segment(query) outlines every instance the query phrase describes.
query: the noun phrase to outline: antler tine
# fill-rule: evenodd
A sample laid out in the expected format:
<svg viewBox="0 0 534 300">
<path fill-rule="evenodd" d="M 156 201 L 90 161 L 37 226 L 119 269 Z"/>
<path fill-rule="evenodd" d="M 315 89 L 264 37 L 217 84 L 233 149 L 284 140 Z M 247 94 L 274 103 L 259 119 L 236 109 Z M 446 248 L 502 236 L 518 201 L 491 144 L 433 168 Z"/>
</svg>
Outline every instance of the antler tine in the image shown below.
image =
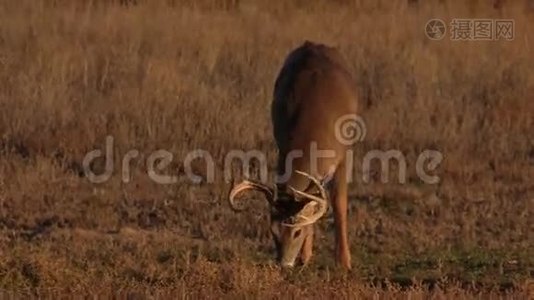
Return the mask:
<svg viewBox="0 0 534 300">
<path fill-rule="evenodd" d="M 319 188 L 321 195 L 323 201 L 326 201 L 327 197 L 326 191 L 318 179 L 311 175 L 305 172 L 296 170 L 296 173 L 300 174 L 308 178 Z M 305 194 L 316 198 L 318 198 L 314 196 L 306 193 Z"/>
<path fill-rule="evenodd" d="M 272 189 L 264 184 L 255 181 L 249 180 L 245 180 L 240 183 L 234 186 L 230 192 L 228 200 L 230 205 L 233 210 L 238 211 L 242 211 L 235 204 L 235 198 L 238 194 L 242 192 L 250 189 L 259 191 L 264 193 L 268 202 L 272 205 L 274 201 L 275 193 Z"/>
<path fill-rule="evenodd" d="M 322 197 L 318 197 L 314 195 L 297 190 L 293 187 L 289 187 L 294 194 L 304 197 L 311 200 L 302 210 L 303 211 L 310 205 L 319 205 L 319 210 L 311 216 L 307 216 L 303 215 L 299 212 L 296 216 L 303 221 L 293 224 L 284 224 L 287 226 L 291 227 L 308 225 L 314 223 L 326 213 L 328 207 L 327 196 L 326 192 L 324 188 L 318 179 L 309 174 L 305 172 L 300 171 L 296 171 L 296 173 L 300 174 L 310 179 L 318 188 Z"/>
<path fill-rule="evenodd" d="M 294 189 L 296 188 L 290 187 L 289 188 L 292 192 L 293 193 L 302 197 L 319 202 L 325 201 L 325 200 L 321 198 L 311 194 Z"/>
</svg>

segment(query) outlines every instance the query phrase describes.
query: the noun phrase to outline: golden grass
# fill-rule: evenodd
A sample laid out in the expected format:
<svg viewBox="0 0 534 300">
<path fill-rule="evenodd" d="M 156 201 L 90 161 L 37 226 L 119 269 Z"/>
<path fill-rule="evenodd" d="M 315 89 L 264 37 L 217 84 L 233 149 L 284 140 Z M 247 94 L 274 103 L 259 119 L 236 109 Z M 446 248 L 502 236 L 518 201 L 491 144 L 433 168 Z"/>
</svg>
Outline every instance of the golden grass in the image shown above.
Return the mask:
<svg viewBox="0 0 534 300">
<path fill-rule="evenodd" d="M 109 4 L 104 1 L 0 1 L 0 290 L 10 293 L 129 293 L 171 295 L 187 298 L 252 297 L 336 297 L 453 297 L 494 296 L 506 289 L 525 297 L 534 274 L 534 185 L 534 117 L 533 32 L 533 11 L 520 1 L 508 2 L 498 11 L 487 1 L 472 1 L 465 5 L 453 0 L 409 5 L 407 1 L 316 1 L 312 6 L 300 1 L 273 3 L 266 1 L 141 1 L 136 5 Z M 367 126 L 367 138 L 356 146 L 356 163 L 370 149 L 399 149 L 406 155 L 410 176 L 406 185 L 397 184 L 393 175 L 389 183 L 374 182 L 363 184 L 360 166 L 356 164 L 349 217 L 354 269 L 349 275 L 333 269 L 331 216 L 320 222 L 313 263 L 306 270 L 284 273 L 271 266 L 272 252 L 265 203 L 251 203 L 251 213 L 233 214 L 223 199 L 230 185 L 221 178 L 225 154 L 234 149 L 257 150 L 267 152 L 272 171 L 276 153 L 270 125 L 270 102 L 274 80 L 286 54 L 307 39 L 340 47 L 359 86 L 361 110 Z M 471 42 L 431 41 L 424 36 L 424 24 L 433 17 L 449 21 L 454 18 L 510 18 L 515 20 L 515 41 Z M 114 174 L 107 183 L 93 184 L 84 177 L 81 167 L 84 155 L 95 148 L 104 150 L 106 136 L 113 136 L 116 156 Z M 194 148 L 210 151 L 216 163 L 216 182 L 195 184 L 184 178 L 181 162 Z M 172 173 L 181 175 L 180 184 L 158 185 L 148 178 L 144 163 L 151 151 L 165 149 L 173 153 Z M 440 150 L 445 158 L 436 172 L 442 180 L 438 185 L 425 185 L 414 175 L 415 158 L 424 149 Z M 131 182 L 121 182 L 121 157 L 134 148 L 141 156 L 133 161 Z M 194 171 L 206 177 L 205 165 L 195 162 Z"/>
</svg>

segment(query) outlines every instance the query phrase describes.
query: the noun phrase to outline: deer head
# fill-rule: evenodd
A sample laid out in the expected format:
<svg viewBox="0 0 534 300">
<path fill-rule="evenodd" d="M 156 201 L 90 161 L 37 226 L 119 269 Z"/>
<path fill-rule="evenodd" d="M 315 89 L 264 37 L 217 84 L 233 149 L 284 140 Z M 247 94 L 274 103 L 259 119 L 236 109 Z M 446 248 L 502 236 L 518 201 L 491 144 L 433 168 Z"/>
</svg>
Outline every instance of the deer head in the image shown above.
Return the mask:
<svg viewBox="0 0 534 300">
<path fill-rule="evenodd" d="M 235 211 L 240 211 L 235 202 L 236 196 L 241 193 L 248 190 L 259 191 L 263 193 L 271 208 L 270 227 L 277 253 L 277 257 L 278 263 L 285 267 L 292 267 L 301 251 L 305 240 L 313 234 L 313 224 L 317 222 L 328 210 L 328 196 L 326 190 L 326 185 L 332 180 L 332 172 L 321 179 L 314 178 L 310 174 L 300 171 L 295 172 L 309 179 L 310 183 L 306 189 L 302 191 L 296 189 L 290 186 L 284 189 L 279 189 L 277 184 L 272 187 L 256 181 L 246 180 L 234 186 L 230 193 L 229 198 L 230 205 Z M 318 193 L 309 192 L 315 187 Z"/>
</svg>

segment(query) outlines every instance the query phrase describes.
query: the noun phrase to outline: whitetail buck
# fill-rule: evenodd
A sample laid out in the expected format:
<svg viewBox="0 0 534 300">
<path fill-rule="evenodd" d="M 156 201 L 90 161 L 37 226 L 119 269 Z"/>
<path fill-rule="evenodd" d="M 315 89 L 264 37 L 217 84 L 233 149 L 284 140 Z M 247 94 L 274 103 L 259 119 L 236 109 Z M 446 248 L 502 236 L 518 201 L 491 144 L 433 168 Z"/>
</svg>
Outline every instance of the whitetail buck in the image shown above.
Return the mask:
<svg viewBox="0 0 534 300">
<path fill-rule="evenodd" d="M 333 207 L 335 226 L 337 263 L 347 269 L 351 269 L 351 258 L 347 234 L 347 189 L 346 154 L 349 147 L 337 139 L 335 133 L 336 120 L 347 114 L 357 114 L 357 93 L 351 76 L 345 67 L 345 61 L 336 49 L 307 41 L 289 54 L 276 80 L 272 105 L 272 119 L 275 139 L 278 148 L 277 183 L 272 187 L 261 182 L 246 180 L 234 186 L 229 195 L 229 203 L 236 211 L 235 199 L 238 194 L 246 190 L 254 190 L 262 192 L 271 206 L 271 230 L 277 251 L 279 264 L 285 267 L 293 266 L 299 254 L 302 264 L 308 263 L 312 255 L 314 232 L 314 224 L 327 212 L 329 201 Z M 314 142 L 316 149 L 329 151 L 336 155 L 326 158 L 318 158 L 312 147 Z"/>
</svg>

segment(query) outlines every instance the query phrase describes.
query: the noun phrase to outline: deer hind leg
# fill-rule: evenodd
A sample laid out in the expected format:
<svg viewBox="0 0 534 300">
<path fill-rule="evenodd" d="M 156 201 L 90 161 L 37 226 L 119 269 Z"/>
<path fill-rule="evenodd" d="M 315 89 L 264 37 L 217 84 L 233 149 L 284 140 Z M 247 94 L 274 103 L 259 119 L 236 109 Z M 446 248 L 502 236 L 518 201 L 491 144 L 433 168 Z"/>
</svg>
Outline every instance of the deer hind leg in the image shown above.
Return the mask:
<svg viewBox="0 0 534 300">
<path fill-rule="evenodd" d="M 334 180 L 335 180 L 331 196 L 334 216 L 334 220 L 336 239 L 336 256 L 337 264 L 347 269 L 351 269 L 351 258 L 350 249 L 348 241 L 347 216 L 348 203 L 347 178 L 345 164 L 341 163 L 335 174 Z"/>
</svg>

